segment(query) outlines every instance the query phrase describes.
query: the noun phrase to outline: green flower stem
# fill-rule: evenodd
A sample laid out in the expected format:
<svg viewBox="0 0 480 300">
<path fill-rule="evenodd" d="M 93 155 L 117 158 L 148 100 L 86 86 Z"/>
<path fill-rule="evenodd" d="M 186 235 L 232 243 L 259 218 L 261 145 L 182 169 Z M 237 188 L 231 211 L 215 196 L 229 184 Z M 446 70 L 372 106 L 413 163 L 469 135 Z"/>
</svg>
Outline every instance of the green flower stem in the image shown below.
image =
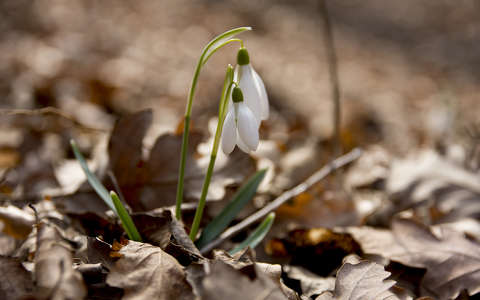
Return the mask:
<svg viewBox="0 0 480 300">
<path fill-rule="evenodd" d="M 218 150 L 222 131 L 225 118 L 227 110 L 225 109 L 228 104 L 229 95 L 231 91 L 233 76 L 233 68 L 230 64 L 227 68 L 226 76 L 222 90 L 222 94 L 219 106 L 218 124 L 216 130 L 209 164 L 202 189 L 201 195 L 196 211 L 192 225 L 190 233 L 190 238 L 194 241 L 198 232 L 201 220 L 203 215 L 203 211 L 206 203 L 206 198 L 213 171 Z"/>
<path fill-rule="evenodd" d="M 203 211 L 206 203 L 206 196 L 208 192 L 208 189 L 213 172 L 214 167 L 216 158 L 216 155 L 213 155 L 213 150 L 212 153 L 207 171 L 202 189 L 201 197 L 198 204 L 195 215 L 192 225 L 190 233 L 190 238 L 194 241 L 199 229 L 200 223 L 203 215 Z"/>
<path fill-rule="evenodd" d="M 232 40 L 233 36 L 247 30 L 251 30 L 251 27 L 239 27 L 223 33 L 212 40 L 207 45 L 203 50 L 196 67 L 189 92 L 184 120 L 184 126 L 180 161 L 176 199 L 176 209 L 175 214 L 177 219 L 181 220 L 181 205 L 183 200 L 184 180 L 187 149 L 188 147 L 188 137 L 193 100 L 201 69 L 214 52 L 215 52 L 220 48 L 228 44 L 228 40 Z"/>
</svg>

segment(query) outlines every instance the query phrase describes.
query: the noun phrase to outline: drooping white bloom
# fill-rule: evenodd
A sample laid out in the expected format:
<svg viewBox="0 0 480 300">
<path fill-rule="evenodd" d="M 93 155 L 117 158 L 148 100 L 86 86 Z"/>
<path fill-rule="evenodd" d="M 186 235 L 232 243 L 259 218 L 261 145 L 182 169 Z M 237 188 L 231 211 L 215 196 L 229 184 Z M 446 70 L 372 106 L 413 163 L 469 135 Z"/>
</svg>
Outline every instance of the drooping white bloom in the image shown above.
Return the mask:
<svg viewBox="0 0 480 300">
<path fill-rule="evenodd" d="M 269 103 L 264 83 L 258 74 L 251 65 L 250 62 L 248 53 L 246 49 L 242 47 L 239 51 L 237 57 L 237 67 L 236 65 L 234 80 L 238 82 L 240 88 L 245 96 L 245 100 L 246 104 L 254 114 L 258 122 L 258 126 L 262 120 L 268 119 L 269 113 Z"/>
<path fill-rule="evenodd" d="M 225 118 L 222 130 L 222 149 L 225 154 L 231 153 L 234 149 L 237 144 L 241 150 L 248 153 L 257 149 L 259 142 L 258 121 L 253 113 L 243 100 L 243 96 L 240 88 L 235 87 L 232 92 L 233 105 L 230 108 Z"/>
</svg>

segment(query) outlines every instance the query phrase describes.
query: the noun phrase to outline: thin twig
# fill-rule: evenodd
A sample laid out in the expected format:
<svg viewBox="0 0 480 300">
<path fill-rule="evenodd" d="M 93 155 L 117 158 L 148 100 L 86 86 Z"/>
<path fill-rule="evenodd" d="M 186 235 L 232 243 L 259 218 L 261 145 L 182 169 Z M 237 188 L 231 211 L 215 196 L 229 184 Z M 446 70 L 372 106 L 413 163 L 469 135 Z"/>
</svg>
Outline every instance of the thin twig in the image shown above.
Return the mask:
<svg viewBox="0 0 480 300">
<path fill-rule="evenodd" d="M 224 232 L 215 240 L 208 244 L 200 250 L 203 255 L 229 238 L 240 232 L 249 226 L 261 220 L 271 212 L 275 210 L 288 200 L 304 192 L 324 178 L 333 171 L 346 165 L 359 158 L 362 153 L 362 149 L 357 148 L 344 155 L 334 160 L 309 177 L 308 179 L 295 187 L 285 192 L 267 205 L 234 226 L 231 227 Z"/>
<path fill-rule="evenodd" d="M 89 127 L 81 123 L 73 116 L 57 108 L 53 107 L 46 107 L 39 109 L 0 109 L 0 115 L 12 116 L 21 115 L 29 116 L 46 115 L 52 115 L 60 117 L 67 120 L 71 122 L 76 126 L 86 131 L 101 132 L 106 132 L 107 130 L 105 129 Z"/>
<path fill-rule="evenodd" d="M 327 7 L 326 0 L 319 0 L 319 9 L 322 16 L 323 24 L 322 28 L 323 30 L 324 43 L 326 48 L 327 59 L 329 72 L 330 83 L 333 106 L 334 130 L 334 157 L 337 157 L 342 154 L 343 150 L 342 149 L 340 129 L 341 127 L 341 116 L 340 93 L 340 85 L 338 75 L 337 57 L 335 49 L 332 28 Z"/>
</svg>

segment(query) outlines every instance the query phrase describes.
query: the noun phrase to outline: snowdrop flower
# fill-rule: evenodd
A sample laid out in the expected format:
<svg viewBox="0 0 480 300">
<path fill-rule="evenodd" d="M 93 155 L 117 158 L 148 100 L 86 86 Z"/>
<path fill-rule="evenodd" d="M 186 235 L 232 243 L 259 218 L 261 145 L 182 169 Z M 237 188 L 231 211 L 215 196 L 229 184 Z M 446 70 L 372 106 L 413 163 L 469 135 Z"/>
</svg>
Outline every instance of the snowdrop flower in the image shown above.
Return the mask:
<svg viewBox="0 0 480 300">
<path fill-rule="evenodd" d="M 248 52 L 243 46 L 238 52 L 237 57 L 237 64 L 235 71 L 234 81 L 237 81 L 245 96 L 245 101 L 247 106 L 253 113 L 258 121 L 258 127 L 261 121 L 268 119 L 269 113 L 269 107 L 268 98 L 263 81 L 251 65 Z"/>
<path fill-rule="evenodd" d="M 233 104 L 226 115 L 222 131 L 222 149 L 225 154 L 230 154 L 234 149 L 237 144 L 240 149 L 247 153 L 254 151 L 257 149 L 259 142 L 258 121 L 251 110 L 243 100 L 243 95 L 242 90 L 238 87 L 234 87 L 232 93 L 232 98 Z"/>
</svg>

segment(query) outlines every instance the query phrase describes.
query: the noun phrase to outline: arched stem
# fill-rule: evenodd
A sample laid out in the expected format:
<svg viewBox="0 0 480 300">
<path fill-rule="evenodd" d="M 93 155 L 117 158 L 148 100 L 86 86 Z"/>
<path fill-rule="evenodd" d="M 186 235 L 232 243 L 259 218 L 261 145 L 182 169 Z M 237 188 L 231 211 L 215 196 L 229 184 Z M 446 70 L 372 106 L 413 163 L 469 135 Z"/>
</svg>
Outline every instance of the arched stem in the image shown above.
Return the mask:
<svg viewBox="0 0 480 300">
<path fill-rule="evenodd" d="M 193 102 L 197 84 L 201 69 L 215 51 L 228 44 L 231 39 L 236 35 L 240 33 L 252 29 L 249 27 L 240 27 L 228 31 L 221 34 L 209 42 L 203 50 L 196 67 L 189 92 L 187 102 L 186 110 L 184 118 L 184 123 L 182 143 L 178 179 L 177 185 L 175 217 L 179 220 L 181 219 L 181 206 L 183 199 L 184 182 L 186 158 L 188 143 L 188 135 L 190 127 L 190 120 Z"/>
</svg>

